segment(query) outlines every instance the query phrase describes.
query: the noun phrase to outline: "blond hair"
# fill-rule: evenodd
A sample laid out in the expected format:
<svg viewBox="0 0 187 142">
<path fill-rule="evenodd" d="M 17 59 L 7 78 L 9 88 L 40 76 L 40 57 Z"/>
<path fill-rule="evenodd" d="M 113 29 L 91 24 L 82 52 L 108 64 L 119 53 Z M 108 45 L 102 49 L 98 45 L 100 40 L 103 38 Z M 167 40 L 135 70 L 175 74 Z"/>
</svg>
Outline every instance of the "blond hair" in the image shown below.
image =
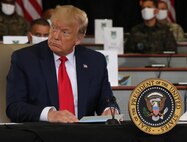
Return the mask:
<svg viewBox="0 0 187 142">
<path fill-rule="evenodd" d="M 70 24 L 72 24 L 77 23 L 79 26 L 79 31 L 77 31 L 81 34 L 86 34 L 86 33 L 88 22 L 87 14 L 82 10 L 72 5 L 65 5 L 61 6 L 58 6 L 55 8 L 51 17 L 51 19 L 59 19 L 60 21 L 61 17 L 61 16 L 66 17 L 64 18 L 68 21 L 63 21 Z"/>
</svg>

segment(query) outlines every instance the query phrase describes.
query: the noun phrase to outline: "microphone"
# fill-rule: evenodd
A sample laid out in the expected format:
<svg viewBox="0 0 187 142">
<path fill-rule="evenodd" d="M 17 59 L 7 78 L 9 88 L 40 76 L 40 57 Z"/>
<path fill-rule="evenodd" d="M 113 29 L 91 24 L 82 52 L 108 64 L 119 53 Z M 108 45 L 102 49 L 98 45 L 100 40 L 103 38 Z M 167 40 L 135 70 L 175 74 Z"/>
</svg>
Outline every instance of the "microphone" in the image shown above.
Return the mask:
<svg viewBox="0 0 187 142">
<path fill-rule="evenodd" d="M 162 53 L 167 54 L 169 55 L 167 59 L 167 67 L 170 67 L 172 57 L 175 53 L 175 51 L 165 51 Z"/>
<path fill-rule="evenodd" d="M 115 118 L 115 113 L 116 109 L 115 106 L 117 105 L 118 106 L 116 102 L 116 99 L 113 95 L 112 100 L 108 99 L 106 99 L 106 101 L 109 106 L 110 111 L 112 116 L 112 118 L 107 120 L 106 123 L 106 124 L 113 125 L 118 125 L 121 123 L 116 119 Z M 111 107 L 111 104 L 114 104 L 114 107 Z"/>
</svg>

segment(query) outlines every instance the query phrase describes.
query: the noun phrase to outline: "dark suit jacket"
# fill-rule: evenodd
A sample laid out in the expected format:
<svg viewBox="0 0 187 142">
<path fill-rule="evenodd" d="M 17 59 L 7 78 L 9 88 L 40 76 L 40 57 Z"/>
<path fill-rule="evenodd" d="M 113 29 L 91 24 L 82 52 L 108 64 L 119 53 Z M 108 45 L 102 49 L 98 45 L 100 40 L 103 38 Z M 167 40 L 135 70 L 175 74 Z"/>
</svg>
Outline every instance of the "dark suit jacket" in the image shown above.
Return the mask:
<svg viewBox="0 0 187 142">
<path fill-rule="evenodd" d="M 11 61 L 11 66 L 7 78 L 7 107 L 6 112 L 8 116 L 12 121 L 17 122 L 22 122 L 39 121 L 39 118 L 42 111 L 46 106 L 54 106 L 58 109 L 59 106 L 58 101 L 58 93 L 56 73 L 53 53 L 48 46 L 47 41 L 28 47 L 18 50 L 13 53 Z M 104 56 L 100 53 L 80 46 L 75 46 L 76 68 L 77 73 L 78 95 L 78 118 L 89 115 L 94 115 L 94 113 L 101 114 L 105 108 L 109 105 L 116 105 L 113 103 L 107 103 L 106 99 L 112 99 L 112 91 L 110 85 L 108 81 L 108 75 L 106 67 L 106 61 Z"/>
</svg>

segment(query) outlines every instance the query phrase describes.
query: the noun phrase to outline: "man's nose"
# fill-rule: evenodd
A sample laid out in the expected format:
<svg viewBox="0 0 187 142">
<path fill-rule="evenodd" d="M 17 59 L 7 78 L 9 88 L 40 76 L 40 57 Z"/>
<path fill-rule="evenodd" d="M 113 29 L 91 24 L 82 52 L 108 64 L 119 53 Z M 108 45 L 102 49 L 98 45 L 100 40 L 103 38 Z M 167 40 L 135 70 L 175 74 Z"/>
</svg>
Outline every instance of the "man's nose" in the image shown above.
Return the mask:
<svg viewBox="0 0 187 142">
<path fill-rule="evenodd" d="M 54 39 L 58 40 L 60 36 L 60 31 L 59 30 L 55 30 L 53 33 L 53 35 Z"/>
</svg>

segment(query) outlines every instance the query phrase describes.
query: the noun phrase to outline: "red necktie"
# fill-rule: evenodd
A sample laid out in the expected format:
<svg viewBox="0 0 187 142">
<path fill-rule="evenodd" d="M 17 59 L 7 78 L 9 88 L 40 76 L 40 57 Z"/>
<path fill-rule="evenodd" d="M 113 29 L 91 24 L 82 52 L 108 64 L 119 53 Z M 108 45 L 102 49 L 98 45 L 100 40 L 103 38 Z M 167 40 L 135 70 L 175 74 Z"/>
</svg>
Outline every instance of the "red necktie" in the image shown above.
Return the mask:
<svg viewBox="0 0 187 142">
<path fill-rule="evenodd" d="M 58 74 L 58 83 L 59 99 L 59 109 L 62 110 L 67 110 L 73 113 L 74 114 L 75 114 L 74 107 L 74 101 L 73 96 L 72 89 L 69 77 L 68 76 L 65 65 L 65 63 L 67 60 L 67 58 L 66 57 L 62 57 L 58 59 L 62 62 L 61 63 L 59 67 Z"/>
</svg>

